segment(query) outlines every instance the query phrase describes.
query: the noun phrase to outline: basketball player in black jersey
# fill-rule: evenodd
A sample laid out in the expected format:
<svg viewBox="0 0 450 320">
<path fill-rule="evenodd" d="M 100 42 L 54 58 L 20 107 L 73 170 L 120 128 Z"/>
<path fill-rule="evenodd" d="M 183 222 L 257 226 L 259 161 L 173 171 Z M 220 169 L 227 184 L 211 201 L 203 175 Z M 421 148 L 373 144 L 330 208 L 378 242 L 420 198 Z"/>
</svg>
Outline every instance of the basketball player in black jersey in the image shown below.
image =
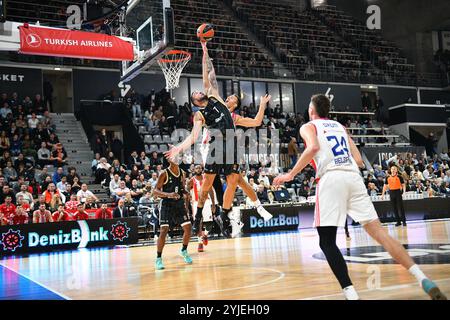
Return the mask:
<svg viewBox="0 0 450 320">
<path fill-rule="evenodd" d="M 191 95 L 191 102 L 201 109 L 194 115 L 194 125 L 190 136 L 177 146 L 172 147 L 165 155 L 168 159 L 172 158 L 191 147 L 199 137 L 203 125 L 209 129 L 216 129 L 221 131 L 223 138 L 223 156 L 217 155 L 221 160 L 211 163 L 207 161 L 205 165 L 205 180 L 201 189 L 197 211 L 197 214 L 194 221 L 194 232 L 198 231 L 202 215 L 203 205 L 213 184 L 216 175 L 225 174 L 227 183 L 227 189 L 224 194 L 223 205 L 223 210 L 217 220 L 224 236 L 229 237 L 228 229 L 229 223 L 228 213 L 230 212 L 235 188 L 236 188 L 239 178 L 239 165 L 236 163 L 226 163 L 226 154 L 230 152 L 236 153 L 236 148 L 233 150 L 227 150 L 226 145 L 227 137 L 227 133 L 233 133 L 233 140 L 234 136 L 235 126 L 230 112 L 225 103 L 219 95 L 217 81 L 214 68 L 208 54 L 206 43 L 202 42 L 203 52 L 203 83 L 206 94 L 202 92 L 193 92 Z M 238 96 L 234 96 L 229 99 L 230 104 L 240 105 L 240 100 Z M 217 157 L 213 152 L 212 156 Z M 236 155 L 234 161 L 237 162 Z M 213 138 L 210 143 L 214 142 Z"/>
<path fill-rule="evenodd" d="M 177 164 L 169 160 L 169 166 L 160 174 L 154 191 L 154 195 L 162 199 L 160 205 L 160 216 L 159 220 L 160 224 L 160 235 L 157 242 L 157 257 L 155 265 L 156 269 L 159 270 L 164 269 L 164 265 L 162 261 L 162 252 L 165 244 L 166 236 L 170 228 L 179 225 L 183 228 L 183 245 L 180 254 L 188 265 L 192 263 L 192 259 L 187 251 L 191 233 L 191 223 L 186 209 L 184 197 L 185 176 L 185 172 L 179 168 Z"/>
</svg>

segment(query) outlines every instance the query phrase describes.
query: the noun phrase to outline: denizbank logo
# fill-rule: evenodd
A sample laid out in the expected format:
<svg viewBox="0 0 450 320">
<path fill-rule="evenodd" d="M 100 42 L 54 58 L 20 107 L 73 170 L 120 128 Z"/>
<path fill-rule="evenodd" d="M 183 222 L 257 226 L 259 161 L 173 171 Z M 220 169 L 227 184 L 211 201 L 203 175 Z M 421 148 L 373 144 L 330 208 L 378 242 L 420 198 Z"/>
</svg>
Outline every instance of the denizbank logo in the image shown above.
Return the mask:
<svg viewBox="0 0 450 320">
<path fill-rule="evenodd" d="M 78 248 L 85 248 L 89 243 L 111 241 L 112 239 L 122 241 L 126 238 L 128 238 L 128 232 L 130 229 L 125 222 L 119 222 L 113 226 L 111 230 L 105 228 L 101 226 L 94 230 L 90 230 L 87 221 L 77 221 L 79 228 L 73 229 L 67 232 L 60 230 L 52 234 L 44 234 L 37 232 L 28 232 L 28 248 L 38 247 L 42 247 L 78 244 Z M 120 238 L 117 237 L 120 230 Z"/>
<path fill-rule="evenodd" d="M 278 215 L 274 217 L 268 221 L 265 221 L 261 218 L 253 216 L 250 216 L 250 229 L 258 228 L 271 227 L 295 226 L 299 226 L 299 217 L 297 216 L 287 216 L 283 214 Z"/>
<path fill-rule="evenodd" d="M 50 235 L 40 235 L 36 232 L 30 232 L 28 235 L 28 247 L 63 245 L 68 244 L 81 243 L 83 239 L 82 235 L 82 231 L 79 229 L 74 229 L 69 233 L 64 233 L 63 230 L 59 230 L 58 233 Z M 88 237 L 88 242 L 104 241 L 108 241 L 108 230 L 104 230 L 101 226 L 98 231 L 93 231 L 89 232 Z"/>
</svg>

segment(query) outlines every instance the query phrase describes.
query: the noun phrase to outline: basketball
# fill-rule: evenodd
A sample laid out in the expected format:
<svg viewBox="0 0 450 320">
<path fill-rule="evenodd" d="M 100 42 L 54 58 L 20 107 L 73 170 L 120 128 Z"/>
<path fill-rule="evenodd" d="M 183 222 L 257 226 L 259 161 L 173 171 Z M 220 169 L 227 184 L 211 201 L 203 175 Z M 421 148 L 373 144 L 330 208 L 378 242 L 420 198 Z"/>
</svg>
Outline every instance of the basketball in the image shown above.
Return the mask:
<svg viewBox="0 0 450 320">
<path fill-rule="evenodd" d="M 206 42 L 210 40 L 214 37 L 215 32 L 212 25 L 211 24 L 203 23 L 205 24 L 200 25 L 198 29 L 197 30 L 197 36 L 200 40 L 202 42 Z"/>
</svg>

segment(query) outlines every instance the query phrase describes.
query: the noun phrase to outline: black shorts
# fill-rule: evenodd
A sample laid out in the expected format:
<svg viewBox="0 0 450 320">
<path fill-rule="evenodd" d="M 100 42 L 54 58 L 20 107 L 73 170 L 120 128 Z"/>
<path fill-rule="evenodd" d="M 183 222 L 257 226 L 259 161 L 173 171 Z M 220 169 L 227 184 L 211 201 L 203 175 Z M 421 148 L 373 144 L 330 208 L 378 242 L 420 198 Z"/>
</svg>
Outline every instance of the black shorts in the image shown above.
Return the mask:
<svg viewBox="0 0 450 320">
<path fill-rule="evenodd" d="M 163 199 L 161 203 L 160 209 L 159 222 L 160 226 L 169 226 L 170 229 L 176 226 L 183 226 L 186 224 L 191 223 L 186 210 L 184 199 L 176 200 L 171 200 Z"/>
<path fill-rule="evenodd" d="M 218 175 L 222 174 L 226 176 L 227 176 L 233 173 L 239 174 L 239 165 L 235 164 L 219 164 L 213 163 L 211 164 L 206 164 L 204 170 L 205 173 Z"/>
<path fill-rule="evenodd" d="M 220 163 L 208 163 L 208 158 L 204 167 L 205 174 L 206 173 L 219 175 L 222 174 L 227 176 L 233 173 L 239 174 L 239 165 L 235 163 L 237 163 L 237 149 L 236 147 L 232 150 L 227 148 L 226 142 L 224 142 L 222 151 L 224 155 L 220 156 L 219 154 L 219 158 L 223 158 Z M 216 156 L 216 148 L 211 151 L 211 156 L 215 158 Z M 233 158 L 231 159 L 227 159 L 227 153 L 234 153 Z M 234 163 L 227 164 L 227 160 L 232 160 Z M 236 140 L 234 145 L 236 146 Z"/>
</svg>

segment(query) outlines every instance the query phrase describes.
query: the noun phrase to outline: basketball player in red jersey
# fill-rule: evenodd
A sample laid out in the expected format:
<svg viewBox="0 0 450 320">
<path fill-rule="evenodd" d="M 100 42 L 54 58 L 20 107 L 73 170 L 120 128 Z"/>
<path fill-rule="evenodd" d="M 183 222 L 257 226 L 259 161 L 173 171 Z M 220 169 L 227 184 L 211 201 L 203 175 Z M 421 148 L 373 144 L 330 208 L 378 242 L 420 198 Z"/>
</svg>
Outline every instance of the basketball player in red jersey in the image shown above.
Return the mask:
<svg viewBox="0 0 450 320">
<path fill-rule="evenodd" d="M 202 213 L 202 219 L 200 225 L 198 234 L 197 234 L 199 243 L 198 246 L 198 252 L 203 252 L 204 248 L 202 247 L 208 245 L 208 235 L 211 230 L 213 226 L 213 215 L 215 212 L 216 207 L 215 194 L 214 189 L 209 190 L 209 197 L 206 199 Z M 203 172 L 203 167 L 200 165 L 196 165 L 194 171 L 194 176 L 188 181 L 187 185 L 187 189 L 191 194 L 191 199 L 192 213 L 195 218 L 197 212 L 197 208 L 201 187 L 205 179 Z"/>
</svg>

